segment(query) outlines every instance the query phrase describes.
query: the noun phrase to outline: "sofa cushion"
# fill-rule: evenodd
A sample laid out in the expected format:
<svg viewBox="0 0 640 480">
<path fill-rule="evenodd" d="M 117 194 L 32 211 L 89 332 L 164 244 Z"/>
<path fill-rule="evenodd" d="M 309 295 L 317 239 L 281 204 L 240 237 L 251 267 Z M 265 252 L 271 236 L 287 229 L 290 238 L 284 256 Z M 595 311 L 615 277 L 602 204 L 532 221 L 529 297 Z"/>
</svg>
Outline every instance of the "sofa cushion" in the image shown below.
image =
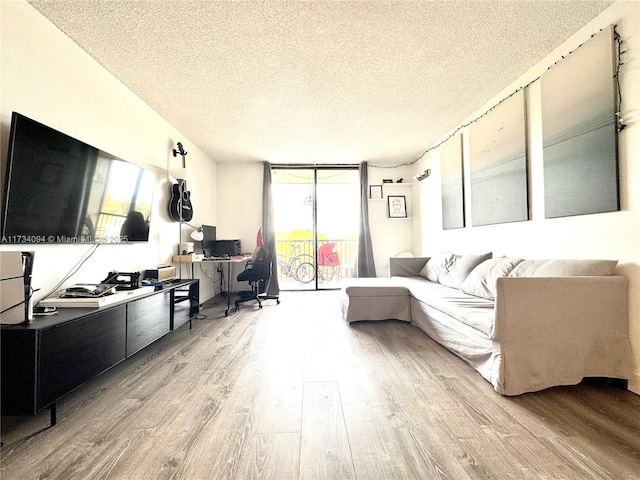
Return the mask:
<svg viewBox="0 0 640 480">
<path fill-rule="evenodd" d="M 466 255 L 456 256 L 455 260 L 447 265 L 441 273 L 439 277 L 439 282 L 443 285 L 454 288 L 459 288 L 472 270 L 478 265 L 492 256 L 491 252 L 486 254 L 478 255 Z"/>
<path fill-rule="evenodd" d="M 401 277 L 381 278 L 374 277 L 372 278 L 361 278 L 345 279 L 342 288 L 345 293 L 351 297 L 381 297 L 408 296 L 409 293 L 406 287 L 399 279 Z"/>
<path fill-rule="evenodd" d="M 435 255 L 428 260 L 425 265 L 419 273 L 419 275 L 433 282 L 439 282 L 439 276 L 458 256 L 451 253 L 441 253 L 436 255 Z"/>
<path fill-rule="evenodd" d="M 578 259 L 560 260 L 554 260 L 534 259 L 532 260 L 525 260 L 520 263 L 510 272 L 509 277 L 546 277 L 579 276 L 607 276 L 612 275 L 617 264 L 617 260 L 582 260 Z"/>
<path fill-rule="evenodd" d="M 461 291 L 468 294 L 488 299 L 494 300 L 496 293 L 496 280 L 500 277 L 506 277 L 524 259 L 512 258 L 495 258 L 493 259 L 488 259 L 476 266 L 466 278 L 460 287 Z"/>
<path fill-rule="evenodd" d="M 429 306 L 482 333 L 488 337 L 492 334 L 495 315 L 494 305 L 493 301 L 466 294 L 457 289 L 444 286 L 440 284 L 426 281 L 422 278 L 416 277 L 404 277 L 401 281 L 409 290 L 412 297 L 418 301 Z"/>
<path fill-rule="evenodd" d="M 346 279 L 342 287 L 343 294 L 341 308 L 344 320 L 349 322 L 393 319 L 407 321 L 411 321 L 409 290 L 395 277 L 390 278 L 362 278 Z M 423 283 L 430 283 L 423 279 Z"/>
<path fill-rule="evenodd" d="M 495 306 L 494 301 L 465 294 L 458 289 L 452 289 L 453 294 L 439 300 L 436 305 L 437 309 L 449 315 L 453 318 L 483 333 L 488 337 L 492 335 L 495 319 Z"/>
</svg>

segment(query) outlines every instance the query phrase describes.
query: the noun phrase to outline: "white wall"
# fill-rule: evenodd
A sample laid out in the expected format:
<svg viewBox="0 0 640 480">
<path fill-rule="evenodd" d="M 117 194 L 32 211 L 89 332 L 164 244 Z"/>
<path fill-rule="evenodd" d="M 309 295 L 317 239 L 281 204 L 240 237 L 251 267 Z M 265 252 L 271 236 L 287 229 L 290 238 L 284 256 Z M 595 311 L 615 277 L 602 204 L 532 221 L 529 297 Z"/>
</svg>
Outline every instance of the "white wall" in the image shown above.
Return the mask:
<svg viewBox="0 0 640 480">
<path fill-rule="evenodd" d="M 498 255 L 532 258 L 601 258 L 616 259 L 620 262 L 617 271 L 629 279 L 630 334 L 634 356 L 634 376 L 629 386 L 635 392 L 640 393 L 640 249 L 637 242 L 640 235 L 640 168 L 637 160 L 640 156 L 640 127 L 637 120 L 640 107 L 640 2 L 619 1 L 582 29 L 519 79 L 467 119 L 460 120 L 464 124 L 480 115 L 518 87 L 525 85 L 540 75 L 551 65 L 606 26 L 614 23 L 623 40 L 624 64 L 621 69 L 621 83 L 623 99 L 622 117 L 627 125 L 618 137 L 621 208 L 619 212 L 550 219 L 544 219 L 544 199 L 542 161 L 542 135 L 540 127 L 540 92 L 539 81 L 527 91 L 529 108 L 529 151 L 530 167 L 531 221 L 443 231 L 442 227 L 439 150 L 432 151 L 414 165 L 413 174 L 428 168 L 432 168 L 433 175 L 413 188 L 415 218 L 413 228 L 413 253 L 428 255 L 444 250 L 465 253 L 477 253 L 492 251 Z M 469 192 L 468 165 L 468 141 L 464 143 L 466 192 Z M 467 194 L 466 211 L 471 211 Z"/>
<path fill-rule="evenodd" d="M 241 239 L 243 252 L 251 253 L 256 247 L 256 235 L 262 224 L 262 197 L 263 163 L 218 163 L 218 214 L 219 224 L 217 228 L 217 238 L 222 239 Z"/>
<path fill-rule="evenodd" d="M 8 138 L 12 111 L 21 113 L 112 154 L 155 171 L 157 179 L 149 243 L 127 245 L 101 245 L 96 252 L 67 284 L 82 282 L 98 283 L 111 270 L 124 271 L 139 271 L 170 262 L 179 241 L 178 225 L 170 221 L 167 207 L 170 199 L 171 181 L 166 172 L 168 167 L 177 165 L 181 160 L 170 153 L 179 140 L 188 152 L 187 166 L 198 173 L 188 182 L 194 206 L 194 224 L 216 224 L 217 173 L 215 163 L 200 151 L 175 129 L 25 1 L 2 1 L 1 7 L 0 108 L 1 167 L 2 185 L 5 177 Z M 27 249 L 36 251 L 33 286 L 42 289 L 33 296 L 37 301 L 62 278 L 91 246 L 87 245 L 28 245 Z M 213 290 L 206 284 L 201 287 L 201 299 L 213 296 Z M 2 250 L 18 250 L 26 247 L 2 245 Z M 183 240 L 187 240 L 191 229 L 184 227 Z"/>
<path fill-rule="evenodd" d="M 262 224 L 262 203 L 263 163 L 259 162 L 250 162 L 246 163 L 218 163 L 218 217 L 219 221 L 216 234 L 219 239 L 240 239 L 243 252 L 250 253 L 256 248 L 256 240 L 258 231 Z M 231 291 L 247 290 L 249 285 L 245 282 L 236 283 L 235 279 L 243 266 L 233 264 L 235 269 L 232 275 Z"/>
<path fill-rule="evenodd" d="M 369 223 L 377 277 L 388 277 L 389 258 L 405 252 L 417 253 L 412 251 L 412 223 L 416 217 L 416 213 L 412 196 L 412 190 L 416 181 L 412 179 L 410 167 L 384 168 L 378 168 L 370 165 L 368 172 L 368 185 L 383 185 L 383 200 L 368 200 L 369 214 Z M 407 219 L 389 218 L 387 199 L 388 195 L 406 195 Z M 391 179 L 394 183 L 384 184 L 382 179 Z M 396 183 L 399 178 L 403 179 L 403 183 Z"/>
</svg>

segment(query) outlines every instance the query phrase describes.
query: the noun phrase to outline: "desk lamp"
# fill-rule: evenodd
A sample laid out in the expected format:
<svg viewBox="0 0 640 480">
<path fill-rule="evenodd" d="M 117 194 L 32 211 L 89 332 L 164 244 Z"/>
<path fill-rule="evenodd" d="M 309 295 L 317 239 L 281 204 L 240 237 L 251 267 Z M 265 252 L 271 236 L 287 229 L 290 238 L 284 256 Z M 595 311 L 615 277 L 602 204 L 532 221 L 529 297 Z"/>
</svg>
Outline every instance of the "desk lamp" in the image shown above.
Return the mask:
<svg viewBox="0 0 640 480">
<path fill-rule="evenodd" d="M 202 228 L 203 227 L 197 227 L 190 235 L 191 238 L 196 241 L 202 241 L 204 238 L 204 234 Z"/>
</svg>

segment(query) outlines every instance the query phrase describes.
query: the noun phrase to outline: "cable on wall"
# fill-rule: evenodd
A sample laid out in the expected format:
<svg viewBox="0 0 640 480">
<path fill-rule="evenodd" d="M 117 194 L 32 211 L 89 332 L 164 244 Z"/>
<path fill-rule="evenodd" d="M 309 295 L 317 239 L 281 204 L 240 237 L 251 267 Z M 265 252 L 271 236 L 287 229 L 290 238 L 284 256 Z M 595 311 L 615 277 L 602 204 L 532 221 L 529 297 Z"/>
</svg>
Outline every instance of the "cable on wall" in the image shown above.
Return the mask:
<svg viewBox="0 0 640 480">
<path fill-rule="evenodd" d="M 52 294 L 58 291 L 58 290 L 62 284 L 78 272 L 79 270 L 89 258 L 91 258 L 101 244 L 99 243 L 95 243 L 84 253 L 80 259 L 60 281 L 42 298 L 47 298 Z"/>
<path fill-rule="evenodd" d="M 394 165 L 375 165 L 370 163 L 368 167 L 386 169 L 391 169 L 400 167 L 413 165 L 420 160 L 428 153 L 440 147 L 462 130 L 477 122 L 486 116 L 507 100 L 521 91 L 527 88 L 542 77 L 543 73 L 532 80 L 525 85 L 518 88 L 510 94 L 505 97 L 482 114 L 470 121 L 459 125 L 454 131 L 438 142 L 425 150 L 414 160 Z M 617 122 L 616 131 L 620 133 L 626 126 L 621 118 L 622 100 L 622 96 L 619 77 L 620 67 L 624 64 L 621 59 L 622 55 L 627 51 L 622 51 L 622 45 L 623 41 L 617 30 L 617 25 L 614 25 L 613 29 L 616 46 L 616 66 L 614 76 L 617 92 L 616 124 Z M 582 43 L 565 55 L 561 55 L 561 58 L 548 67 L 545 71 L 548 71 L 564 59 L 575 52 L 604 29 L 600 29 L 597 33 L 592 34 L 589 39 Z"/>
</svg>

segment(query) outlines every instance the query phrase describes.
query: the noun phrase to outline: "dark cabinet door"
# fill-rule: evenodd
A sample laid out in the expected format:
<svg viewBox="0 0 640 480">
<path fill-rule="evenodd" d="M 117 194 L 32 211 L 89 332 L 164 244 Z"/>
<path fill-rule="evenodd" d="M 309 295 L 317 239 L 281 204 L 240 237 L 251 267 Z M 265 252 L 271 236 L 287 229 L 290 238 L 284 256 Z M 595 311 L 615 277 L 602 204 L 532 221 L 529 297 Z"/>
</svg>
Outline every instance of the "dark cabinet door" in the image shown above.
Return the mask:
<svg viewBox="0 0 640 480">
<path fill-rule="evenodd" d="M 1 399 L 0 412 L 4 415 L 16 415 L 33 414 L 54 404 L 57 400 L 156 340 L 168 333 L 174 317 L 174 287 L 115 306 L 95 310 L 60 308 L 59 315 L 25 325 L 2 326 L 0 337 L 0 379 Z M 178 310 L 178 322 L 185 322 L 192 315 L 198 312 L 198 280 L 191 280 L 175 285 L 182 290 L 177 297 L 183 300 Z"/>
<path fill-rule="evenodd" d="M 36 375 L 36 330 L 12 330 L 6 329 L 1 332 L 0 337 L 1 343 L 0 347 L 1 389 L 1 411 L 3 415 L 18 415 L 33 414 L 37 412 L 36 387 L 35 383 Z"/>
<path fill-rule="evenodd" d="M 44 408 L 81 385 L 124 359 L 125 355 L 126 326 L 125 321 L 125 306 L 122 305 L 44 330 L 40 332 L 38 390 L 38 409 Z"/>
<path fill-rule="evenodd" d="M 127 304 L 127 344 L 126 353 L 127 357 L 135 353 L 161 337 L 170 331 L 170 312 L 171 308 L 170 297 L 170 292 L 168 291 L 137 300 L 131 302 Z"/>
</svg>

